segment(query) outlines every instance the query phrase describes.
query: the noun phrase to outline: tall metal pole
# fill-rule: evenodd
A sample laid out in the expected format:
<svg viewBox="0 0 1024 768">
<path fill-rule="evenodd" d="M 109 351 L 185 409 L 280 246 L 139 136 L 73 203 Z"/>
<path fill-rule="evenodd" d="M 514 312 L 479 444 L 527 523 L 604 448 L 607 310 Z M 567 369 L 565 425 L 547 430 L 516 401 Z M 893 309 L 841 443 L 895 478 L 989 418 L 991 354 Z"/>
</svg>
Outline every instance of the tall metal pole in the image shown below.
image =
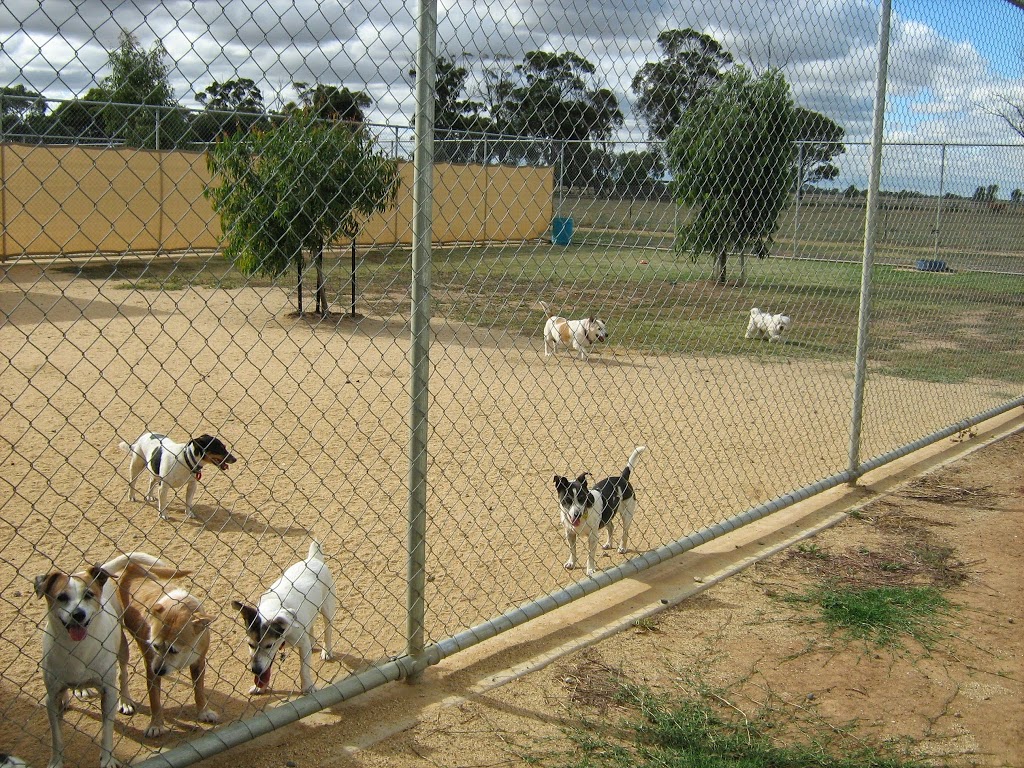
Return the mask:
<svg viewBox="0 0 1024 768">
<path fill-rule="evenodd" d="M 437 0 L 419 0 L 418 45 L 416 60 L 416 104 L 413 166 L 412 301 L 411 316 L 409 446 L 407 607 L 407 653 L 414 659 L 421 657 L 424 650 L 426 519 L 428 407 L 432 217 L 434 115 L 436 62 Z M 409 678 L 413 682 L 420 676 L 417 672 Z"/>
<path fill-rule="evenodd" d="M 882 0 L 879 27 L 879 37 L 876 88 L 873 116 L 873 127 L 866 213 L 858 330 L 856 353 L 854 391 L 853 395 L 848 469 L 851 474 L 850 485 L 856 485 L 860 460 L 860 448 L 863 414 L 870 312 L 870 296 L 879 203 L 878 194 L 880 181 L 890 30 L 891 0 Z"/>
<path fill-rule="evenodd" d="M 941 216 L 944 194 L 944 181 L 946 162 L 946 150 L 947 146 L 944 142 L 941 147 L 940 164 L 940 175 L 934 232 L 934 258 L 937 262 L 939 258 L 939 253 L 941 222 Z"/>
</svg>

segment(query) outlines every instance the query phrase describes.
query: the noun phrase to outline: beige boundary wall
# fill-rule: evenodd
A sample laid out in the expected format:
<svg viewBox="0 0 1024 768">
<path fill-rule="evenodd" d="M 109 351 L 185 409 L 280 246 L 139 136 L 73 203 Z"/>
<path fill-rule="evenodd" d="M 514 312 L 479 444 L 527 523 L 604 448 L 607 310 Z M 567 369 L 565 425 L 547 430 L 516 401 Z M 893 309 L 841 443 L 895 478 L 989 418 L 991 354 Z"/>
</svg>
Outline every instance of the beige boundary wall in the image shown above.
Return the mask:
<svg viewBox="0 0 1024 768">
<path fill-rule="evenodd" d="M 99 252 L 164 251 L 218 248 L 221 231 L 219 222 L 203 192 L 210 178 L 204 153 L 85 147 L 59 147 L 0 144 L 0 220 L 3 230 L 0 254 L 4 259 L 21 256 L 86 254 Z M 553 169 L 439 164 L 435 166 L 434 235 L 435 242 L 474 242 L 535 239 L 548 235 L 553 209 Z M 356 241 L 364 245 L 410 244 L 412 236 L 412 165 L 400 162 L 401 187 L 396 206 L 366 223 Z"/>
</svg>

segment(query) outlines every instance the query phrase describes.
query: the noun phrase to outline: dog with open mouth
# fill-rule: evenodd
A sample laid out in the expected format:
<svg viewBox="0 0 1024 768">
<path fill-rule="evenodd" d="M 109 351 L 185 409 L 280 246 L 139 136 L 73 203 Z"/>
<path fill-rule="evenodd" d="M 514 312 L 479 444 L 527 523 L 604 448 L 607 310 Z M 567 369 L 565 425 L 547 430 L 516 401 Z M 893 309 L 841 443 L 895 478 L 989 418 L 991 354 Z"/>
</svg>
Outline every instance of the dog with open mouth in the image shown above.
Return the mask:
<svg viewBox="0 0 1024 768">
<path fill-rule="evenodd" d="M 553 479 L 559 502 L 561 520 L 566 541 L 569 548 L 569 556 L 564 568 L 571 570 L 577 565 L 577 539 L 582 536 L 587 539 L 588 552 L 586 571 L 587 576 L 596 573 L 596 554 L 600 529 L 606 529 L 607 537 L 603 549 L 611 548 L 614 531 L 614 518 L 618 515 L 622 524 L 618 552 L 623 555 L 628 549 L 628 536 L 636 506 L 636 496 L 630 479 L 636 460 L 647 448 L 641 445 L 636 447 L 630 456 L 621 475 L 605 478 L 589 489 L 587 479 L 590 473 L 582 473 L 574 480 L 556 474 Z"/>
<path fill-rule="evenodd" d="M 104 566 L 93 565 L 80 572 L 71 573 L 55 570 L 34 579 L 35 594 L 47 601 L 47 617 L 43 632 L 42 670 L 46 692 L 46 705 L 51 733 L 51 759 L 48 768 L 62 768 L 64 759 L 62 725 L 63 715 L 68 705 L 68 692 L 93 688 L 99 689 L 102 715 L 100 768 L 115 768 L 122 765 L 113 755 L 113 726 L 116 713 L 130 714 L 135 711 L 128 692 L 127 678 L 128 650 L 121 623 L 123 608 L 113 576 Z M 156 559 L 143 553 L 131 553 L 119 556 L 105 565 L 118 570 L 133 562 L 149 569 L 157 565 Z"/>
<path fill-rule="evenodd" d="M 316 689 L 311 663 L 313 627 L 316 616 L 320 614 L 324 620 L 324 641 L 321 654 L 323 660 L 333 659 L 333 620 L 337 606 L 334 578 L 325 560 L 320 544 L 314 540 L 310 546 L 307 558 L 292 565 L 263 594 L 255 607 L 234 600 L 231 605 L 240 612 L 246 628 L 250 650 L 250 668 L 256 680 L 250 694 L 263 694 L 269 689 L 273 662 L 285 644 L 298 647 L 300 658 L 300 689 L 303 694 L 313 693 Z"/>
<path fill-rule="evenodd" d="M 119 442 L 119 448 L 131 456 L 129 475 L 130 500 L 137 501 L 136 480 L 147 469 L 150 474 L 150 484 L 145 497 L 146 501 L 157 501 L 159 518 L 168 519 L 167 509 L 170 491 L 186 484 L 185 517 L 193 517 L 193 501 L 203 465 L 214 466 L 225 472 L 237 460 L 219 438 L 206 434 L 182 444 L 174 441 L 164 435 L 152 432 L 145 432 L 131 445 L 124 441 Z M 154 496 L 154 488 L 159 485 L 159 496 Z"/>
</svg>

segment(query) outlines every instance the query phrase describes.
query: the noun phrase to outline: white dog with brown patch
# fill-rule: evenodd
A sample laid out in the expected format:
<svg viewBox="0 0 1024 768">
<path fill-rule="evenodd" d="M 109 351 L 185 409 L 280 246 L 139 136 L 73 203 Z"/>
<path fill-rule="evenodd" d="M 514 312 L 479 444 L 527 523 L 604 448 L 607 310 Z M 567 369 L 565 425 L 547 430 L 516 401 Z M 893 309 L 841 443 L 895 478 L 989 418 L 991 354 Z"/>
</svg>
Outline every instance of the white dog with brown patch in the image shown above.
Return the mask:
<svg viewBox="0 0 1024 768">
<path fill-rule="evenodd" d="M 783 314 L 773 314 L 762 310 L 754 306 L 750 311 L 745 337 L 749 339 L 754 338 L 765 338 L 777 342 L 781 340 L 783 333 L 791 327 L 791 318 Z"/>
<path fill-rule="evenodd" d="M 51 732 L 51 758 L 48 768 L 62 768 L 64 760 L 62 722 L 70 690 L 98 688 L 101 696 L 102 726 L 100 749 L 101 768 L 114 768 L 122 765 L 113 755 L 113 728 L 116 711 L 129 714 L 135 711 L 128 694 L 127 679 L 128 650 L 121 623 L 123 609 L 112 574 L 106 567 L 119 571 L 132 562 L 150 568 L 162 564 L 151 556 L 139 552 L 119 556 L 103 566 L 95 565 L 71 575 L 58 570 L 34 578 L 35 595 L 46 598 L 48 608 L 43 637 L 42 671 L 46 692 L 46 706 Z"/>
<path fill-rule="evenodd" d="M 560 345 L 571 346 L 573 350 L 578 351 L 581 359 L 586 359 L 588 353 L 587 349 L 591 344 L 606 341 L 607 337 L 606 325 L 603 321 L 593 316 L 578 320 L 571 320 L 552 314 L 546 303 L 542 301 L 538 302 L 547 316 L 544 328 L 544 346 L 545 356 L 549 356 Z M 549 352 L 549 341 L 552 345 Z"/>
</svg>

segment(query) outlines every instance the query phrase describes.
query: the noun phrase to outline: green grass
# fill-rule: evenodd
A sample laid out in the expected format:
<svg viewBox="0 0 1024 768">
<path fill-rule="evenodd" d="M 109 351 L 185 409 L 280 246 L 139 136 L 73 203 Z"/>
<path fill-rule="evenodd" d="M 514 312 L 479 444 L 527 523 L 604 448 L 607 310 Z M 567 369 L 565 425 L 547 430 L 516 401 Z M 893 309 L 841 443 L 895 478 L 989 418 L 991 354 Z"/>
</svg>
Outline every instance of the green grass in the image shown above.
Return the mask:
<svg viewBox="0 0 1024 768">
<path fill-rule="evenodd" d="M 812 605 L 817 609 L 821 618 L 833 632 L 838 632 L 848 638 L 864 640 L 885 647 L 899 647 L 904 638 L 912 638 L 926 648 L 932 646 L 940 635 L 942 624 L 950 608 L 950 603 L 937 588 L 929 586 L 919 587 L 891 586 L 866 588 L 855 586 L 824 585 L 813 588 L 804 594 L 788 597 L 790 602 Z"/>
<path fill-rule="evenodd" d="M 629 712 L 628 719 L 618 727 L 609 727 L 608 723 L 571 730 L 569 734 L 577 749 L 565 760 L 527 758 L 528 762 L 565 768 L 914 768 L 921 764 L 894 755 L 879 747 L 861 744 L 837 746 L 835 730 L 818 735 L 805 725 L 800 728 L 803 743 L 783 744 L 770 737 L 779 728 L 778 713 L 745 720 L 723 716 L 717 709 L 698 699 L 657 697 L 645 688 L 624 687 L 621 701 Z"/>
<path fill-rule="evenodd" d="M 432 270 L 432 311 L 436 317 L 512 335 L 539 336 L 542 324 L 537 299 L 545 300 L 560 314 L 574 317 L 597 312 L 609 324 L 611 346 L 643 352 L 706 356 L 749 355 L 773 359 L 830 359 L 852 363 L 856 344 L 861 270 L 857 253 L 846 253 L 851 263 L 773 258 L 747 261 L 747 282 L 738 285 L 739 266 L 734 259 L 728 264 L 730 283 L 724 286 L 712 280 L 710 258 L 692 262 L 688 257 L 628 243 L 605 233 L 598 241 L 564 247 L 535 242 L 474 247 L 434 247 Z M 1019 329 L 1024 322 L 1024 287 L 1019 276 L 973 272 L 927 273 L 886 265 L 875 266 L 869 353 L 871 366 L 886 374 L 924 381 L 955 383 L 974 378 L 1024 383 L 1024 354 L 1019 345 Z M 294 296 L 295 275 L 245 277 L 219 257 L 165 257 L 69 266 L 64 269 L 126 289 L 171 291 L 194 287 L 217 289 L 276 286 Z M 366 314 L 386 316 L 408 313 L 411 272 L 408 249 L 362 249 L 356 275 L 359 310 Z M 784 345 L 743 339 L 748 311 L 752 305 L 793 315 L 795 325 Z M 350 269 L 349 254 L 344 249 L 324 260 L 331 304 L 347 308 Z M 312 276 L 306 279 L 307 304 L 312 302 Z"/>
</svg>

